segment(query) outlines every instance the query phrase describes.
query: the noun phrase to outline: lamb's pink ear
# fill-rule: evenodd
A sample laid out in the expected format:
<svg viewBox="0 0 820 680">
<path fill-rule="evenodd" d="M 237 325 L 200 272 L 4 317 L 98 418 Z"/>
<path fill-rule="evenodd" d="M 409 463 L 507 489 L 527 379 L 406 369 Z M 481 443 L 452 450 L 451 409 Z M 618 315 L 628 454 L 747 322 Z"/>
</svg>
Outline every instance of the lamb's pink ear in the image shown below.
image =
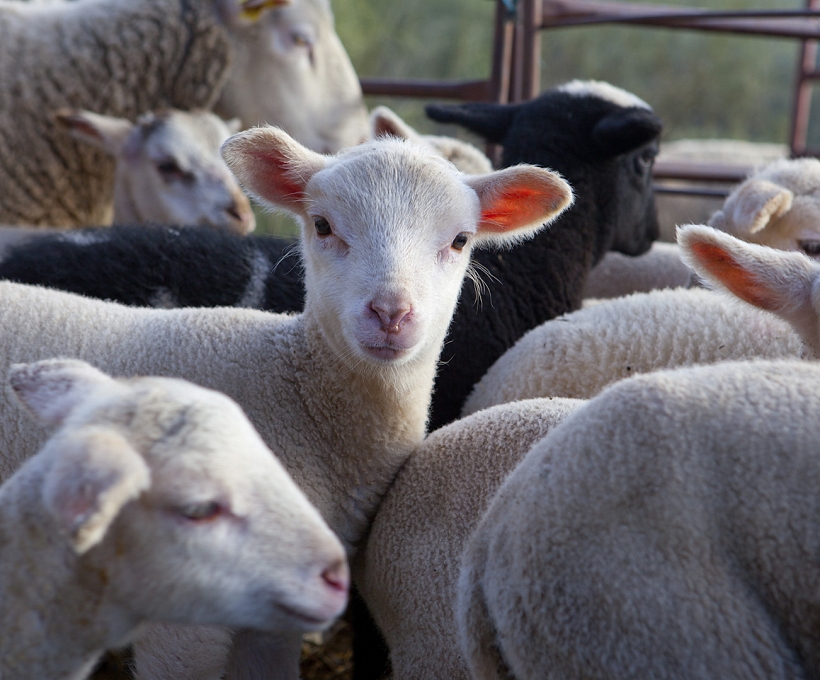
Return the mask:
<svg viewBox="0 0 820 680">
<path fill-rule="evenodd" d="M 390 136 L 406 139 L 415 139 L 420 136 L 415 130 L 408 125 L 394 112 L 389 108 L 385 106 L 377 106 L 371 113 L 370 118 L 371 132 L 374 139 L 379 137 Z"/>
<path fill-rule="evenodd" d="M 143 459 L 120 434 L 111 429 L 88 426 L 58 435 L 46 445 L 55 461 L 45 476 L 42 492 L 44 506 L 55 519 L 68 537 L 75 552 L 82 554 L 101 541 L 109 527 L 126 503 L 136 498 L 150 486 L 150 471 Z"/>
<path fill-rule="evenodd" d="M 88 397 L 91 392 L 103 385 L 114 385 L 114 379 L 88 364 L 79 360 L 63 359 L 50 359 L 32 363 L 11 365 L 9 376 L 9 382 L 16 396 L 34 415 L 47 424 L 57 424 L 63 421 L 75 406 Z"/>
<path fill-rule="evenodd" d="M 245 189 L 265 204 L 301 213 L 307 183 L 314 174 L 326 166 L 327 158 L 304 147 L 279 128 L 267 126 L 247 130 L 234 135 L 224 142 L 221 148 L 223 159 Z"/>
<path fill-rule="evenodd" d="M 764 179 L 750 178 L 739 186 L 727 199 L 723 209 L 716 212 L 709 221 L 710 225 L 732 234 L 742 237 L 759 232 L 767 226 L 769 222 L 782 216 L 791 209 L 794 196 L 790 190 Z"/>
<path fill-rule="evenodd" d="M 463 179 L 479 196 L 481 213 L 477 234 L 479 240 L 512 241 L 529 236 L 556 217 L 573 203 L 572 189 L 560 175 L 552 171 L 528 165 L 519 165 L 483 175 L 467 176 Z"/>
<path fill-rule="evenodd" d="M 690 225 L 678 228 L 677 235 L 683 258 L 696 273 L 708 282 L 726 290 L 748 303 L 777 315 L 789 322 L 812 349 L 817 344 L 820 297 L 816 294 L 820 277 L 820 266 L 802 253 L 794 251 L 783 251 L 746 242 L 706 226 Z"/>
<path fill-rule="evenodd" d="M 79 109 L 60 109 L 54 113 L 54 120 L 74 138 L 96 147 L 115 157 L 119 156 L 121 150 L 131 132 L 134 128 L 134 124 L 127 119 L 97 114 L 92 112 Z"/>
</svg>

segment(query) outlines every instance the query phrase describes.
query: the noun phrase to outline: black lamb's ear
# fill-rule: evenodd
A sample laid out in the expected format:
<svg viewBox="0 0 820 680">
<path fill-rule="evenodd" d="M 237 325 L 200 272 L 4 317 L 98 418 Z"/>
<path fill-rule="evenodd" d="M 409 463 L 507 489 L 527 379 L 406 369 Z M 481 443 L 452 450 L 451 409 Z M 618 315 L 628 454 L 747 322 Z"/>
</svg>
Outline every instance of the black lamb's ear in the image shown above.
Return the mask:
<svg viewBox="0 0 820 680">
<path fill-rule="evenodd" d="M 425 107 L 426 116 L 435 121 L 445 123 L 455 123 L 481 136 L 489 143 L 501 143 L 512 122 L 517 107 L 513 105 L 508 105 L 492 103 L 467 103 L 458 105 L 429 105 Z"/>
<path fill-rule="evenodd" d="M 659 118 L 650 110 L 637 107 L 615 111 L 602 118 L 594 127 L 591 134 L 591 140 L 597 146 L 599 151 L 607 156 L 617 156 L 634 150 L 646 144 L 659 136 L 662 130 L 662 124 Z"/>
</svg>

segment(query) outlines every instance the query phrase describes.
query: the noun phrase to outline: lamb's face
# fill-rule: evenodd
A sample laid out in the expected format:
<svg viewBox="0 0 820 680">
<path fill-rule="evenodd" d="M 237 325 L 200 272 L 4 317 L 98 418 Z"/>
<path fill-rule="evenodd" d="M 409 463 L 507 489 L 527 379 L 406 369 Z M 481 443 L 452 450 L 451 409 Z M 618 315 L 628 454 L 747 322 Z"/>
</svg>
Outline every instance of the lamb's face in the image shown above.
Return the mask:
<svg viewBox="0 0 820 680">
<path fill-rule="evenodd" d="M 141 118 L 127 139 L 119 155 L 115 193 L 115 212 L 122 214 L 125 204 L 133 209 L 135 219 L 166 224 L 186 224 L 219 227 L 244 235 L 255 228 L 255 219 L 248 200 L 219 155 L 219 148 L 232 132 L 223 121 L 210 112 L 171 112 Z"/>
<path fill-rule="evenodd" d="M 303 219 L 303 251 L 305 262 L 308 303 L 321 322 L 327 341 L 340 357 L 367 362 L 400 364 L 426 352 L 438 350 L 453 310 L 465 274 L 480 215 L 479 198 L 450 166 L 428 152 L 393 142 L 393 153 L 361 153 L 345 162 L 337 162 L 313 177 L 307 187 L 309 207 Z"/>
<path fill-rule="evenodd" d="M 346 606 L 349 577 L 343 547 L 250 424 L 238 406 L 225 396 L 180 380 L 160 378 L 113 379 L 80 360 L 50 360 L 12 367 L 11 383 L 17 397 L 40 419 L 60 427 L 30 464 L 40 467 L 42 510 L 78 557 L 80 570 L 92 580 L 102 574 L 107 602 L 133 623 L 156 621 L 248 627 L 272 631 L 317 629 L 328 625 Z"/>
<path fill-rule="evenodd" d="M 229 20 L 228 34 L 233 44 L 233 67 L 216 105 L 217 112 L 226 117 L 240 117 L 245 128 L 269 122 L 281 126 L 307 147 L 322 153 L 333 153 L 342 148 L 355 145 L 368 138 L 367 112 L 357 75 L 335 30 L 329 0 L 299 0 L 264 12 L 254 24 Z"/>
<path fill-rule="evenodd" d="M 103 559 L 120 601 L 134 608 L 140 619 L 247 627 L 265 630 L 314 630 L 328 626 L 346 606 L 349 579 L 344 550 L 338 540 L 264 443 L 235 403 L 223 395 L 172 379 L 140 379 L 130 382 L 128 392 L 84 416 L 92 422 L 114 424 L 147 463 L 151 473 L 151 486 L 135 501 L 124 506 L 98 550 L 89 551 L 88 560 Z"/>
<path fill-rule="evenodd" d="M 503 243 L 530 235 L 572 203 L 572 193 L 565 181 L 552 172 L 525 165 L 484 175 L 466 176 L 428 148 L 395 139 L 376 140 L 330 158 L 310 152 L 279 129 L 267 127 L 240 133 L 223 144 L 223 157 L 245 187 L 270 205 L 287 209 L 301 217 L 306 280 L 305 315 L 319 326 L 337 360 L 368 365 L 401 365 L 422 357 L 434 362 L 443 341 L 469 261 L 473 241 Z"/>
<path fill-rule="evenodd" d="M 784 250 L 800 251 L 815 259 L 820 259 L 820 160 L 807 158 L 776 161 L 761 169 L 734 189 L 727 199 L 722 209 L 715 212 L 709 220 L 709 225 L 749 242 Z"/>
</svg>

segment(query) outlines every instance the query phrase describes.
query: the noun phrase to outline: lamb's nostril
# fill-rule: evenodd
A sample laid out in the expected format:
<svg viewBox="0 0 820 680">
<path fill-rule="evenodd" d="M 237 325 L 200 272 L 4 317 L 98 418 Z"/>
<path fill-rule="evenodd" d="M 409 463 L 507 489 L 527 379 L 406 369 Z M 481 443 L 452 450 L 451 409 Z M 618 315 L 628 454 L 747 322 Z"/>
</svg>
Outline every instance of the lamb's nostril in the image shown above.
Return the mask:
<svg viewBox="0 0 820 680">
<path fill-rule="evenodd" d="M 347 592 L 349 585 L 349 572 L 346 561 L 340 560 L 329 567 L 322 572 L 321 577 L 330 588 L 339 592 Z"/>
<path fill-rule="evenodd" d="M 225 212 L 233 219 L 239 222 L 243 222 L 243 217 L 238 208 L 236 204 L 232 204 L 226 208 L 225 207 Z"/>
<path fill-rule="evenodd" d="M 399 309 L 387 309 L 375 303 L 370 303 L 371 310 L 378 316 L 381 323 L 381 329 L 388 333 L 399 333 L 401 330 L 401 325 L 410 312 L 410 307 L 403 307 Z"/>
</svg>

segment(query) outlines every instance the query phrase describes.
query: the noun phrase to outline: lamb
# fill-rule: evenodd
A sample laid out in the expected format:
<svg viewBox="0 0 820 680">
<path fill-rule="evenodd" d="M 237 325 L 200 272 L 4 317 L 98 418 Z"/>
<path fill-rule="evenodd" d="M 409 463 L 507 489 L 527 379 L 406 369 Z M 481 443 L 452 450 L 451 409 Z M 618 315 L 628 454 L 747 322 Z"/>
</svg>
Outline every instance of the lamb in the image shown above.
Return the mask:
<svg viewBox="0 0 820 680">
<path fill-rule="evenodd" d="M 820 366 L 795 361 L 769 362 L 755 361 L 665 371 L 621 381 L 573 413 L 537 444 L 504 483 L 468 543 L 458 585 L 459 638 L 474 680 L 507 679 L 655 678 L 659 680 L 712 678 L 743 679 L 815 677 L 820 663 L 817 629 L 820 583 L 818 564 L 820 454 Z"/>
<path fill-rule="evenodd" d="M 292 239 L 261 236 L 244 237 L 211 228 L 152 225 L 119 225 L 114 227 L 83 229 L 40 236 L 12 246 L 0 262 L 0 278 L 27 284 L 36 284 L 129 305 L 161 308 L 235 306 L 279 312 L 301 312 L 304 305 L 304 287 L 298 242 Z"/>
<path fill-rule="evenodd" d="M 116 224 L 139 224 L 149 222 L 165 224 L 208 225 L 233 231 L 241 235 L 247 234 L 255 228 L 255 218 L 248 199 L 241 190 L 219 154 L 220 145 L 239 128 L 239 120 L 226 123 L 212 113 L 204 111 L 185 112 L 173 109 L 143 114 L 133 123 L 123 118 L 105 116 L 82 110 L 62 110 L 56 113 L 56 121 L 75 138 L 101 149 L 116 160 L 112 221 Z"/>
<path fill-rule="evenodd" d="M 624 377 L 666 368 L 739 359 L 820 357 L 817 323 L 820 304 L 812 292 L 820 275 L 820 265 L 802 253 L 778 250 L 748 243 L 706 226 L 693 225 L 678 229 L 679 242 L 690 266 L 708 281 L 727 289 L 747 304 L 742 304 L 716 292 L 699 289 L 662 290 L 608 301 L 546 323 L 526 335 L 494 365 L 476 386 L 464 408 L 465 415 L 504 401 L 543 396 L 592 397 L 609 384 Z"/>
<path fill-rule="evenodd" d="M 251 25 L 240 16 L 240 0 L 80 0 L 48 3 L 0 2 L 0 187 L 0 224 L 72 227 L 111 223 L 114 163 L 106 154 L 76 142 L 54 126 L 52 112 L 61 108 L 78 108 L 133 120 L 145 111 L 169 108 L 189 110 L 216 106 L 216 113 L 227 119 L 238 117 L 246 127 L 267 121 L 280 123 L 318 151 L 331 151 L 367 138 L 367 117 L 358 80 L 334 30 L 328 0 L 293 0 L 293 6 L 270 9 Z"/>
<path fill-rule="evenodd" d="M 352 563 L 354 579 L 388 645 L 393 680 L 424 679 L 468 680 L 467 669 L 457 652 L 455 596 L 462 551 L 470 534 L 507 474 L 512 471 L 529 449 L 566 416 L 585 402 L 569 399 L 536 399 L 501 405 L 450 424 L 431 433 L 411 454 L 380 506 L 370 530 L 366 545 Z"/>
<path fill-rule="evenodd" d="M 433 150 L 451 162 L 461 171 L 470 174 L 483 174 L 491 172 L 493 168 L 490 159 L 482 152 L 472 144 L 453 137 L 433 135 L 422 135 L 410 126 L 387 106 L 378 106 L 370 113 L 370 123 L 372 134 L 374 138 L 388 135 L 400 138 L 409 139 L 423 145 L 427 145 Z"/>
<path fill-rule="evenodd" d="M 494 143 L 503 144 L 502 164 L 532 163 L 559 171 L 572 186 L 576 197 L 574 206 L 532 242 L 505 253 L 481 251 L 474 256 L 475 267 L 485 275 L 484 286 L 464 289 L 447 341 L 433 399 L 432 430 L 457 418 L 470 390 L 493 363 L 527 331 L 549 319 L 579 308 L 588 271 L 610 250 L 636 255 L 645 252 L 657 237 L 658 227 L 651 177 L 662 124 L 646 103 L 626 91 L 598 81 L 574 81 L 550 90 L 530 102 L 511 105 L 477 103 L 454 106 L 427 106 L 427 115 L 437 121 L 458 123 Z"/>
<path fill-rule="evenodd" d="M 800 251 L 818 260 L 820 255 L 820 160 L 813 158 L 779 159 L 760 168 L 731 192 L 722 209 L 715 212 L 709 220 L 709 225 L 747 241 L 780 249 Z M 637 258 L 628 258 L 612 253 L 591 271 L 585 291 L 585 297 L 608 298 L 660 288 L 691 285 L 691 271 L 682 263 L 680 250 L 673 244 L 654 244 L 651 251 Z"/>
<path fill-rule="evenodd" d="M 179 377 L 225 392 L 242 406 L 257 429 L 338 536 L 350 555 L 354 554 L 381 499 L 409 452 L 422 440 L 438 356 L 474 244 L 503 243 L 532 234 L 569 204 L 572 191 L 555 173 L 526 165 L 476 177 L 463 175 L 449 163 L 412 143 L 389 138 L 354 147 L 332 158 L 310 152 L 277 128 L 261 128 L 239 134 L 227 141 L 222 155 L 243 186 L 267 204 L 292 211 L 300 218 L 306 289 L 305 309 L 301 315 L 274 315 L 260 311 L 227 308 L 163 310 L 131 308 L 42 288 L 0 282 L 0 355 L 5 363 L 38 359 L 55 353 L 91 361 L 115 375 L 152 374 Z M 20 413 L 7 403 L 1 408 L 0 444 L 19 461 L 31 455 L 42 435 L 19 426 Z M 282 675 L 296 677 L 299 636 L 287 635 L 276 638 Z M 197 670 L 198 648 L 193 643 L 191 655 L 179 654 L 190 668 L 167 673 L 173 678 L 210 677 Z M 150 635 L 140 639 L 136 652 L 137 669 L 152 653 Z M 231 660 L 241 678 L 242 658 Z M 235 644 L 244 648 L 242 633 Z"/>
<path fill-rule="evenodd" d="M 113 379 L 83 361 L 55 359 L 11 366 L 10 386 L 17 398 L 44 424 L 57 428 L 41 450 L 14 472 L 3 459 L 0 492 L 0 629 L 0 678 L 85 678 L 104 650 L 125 644 L 145 621 L 245 626 L 271 631 L 308 630 L 328 625 L 344 608 L 349 577 L 343 547 L 234 403 L 223 395 L 173 378 Z"/>
</svg>

